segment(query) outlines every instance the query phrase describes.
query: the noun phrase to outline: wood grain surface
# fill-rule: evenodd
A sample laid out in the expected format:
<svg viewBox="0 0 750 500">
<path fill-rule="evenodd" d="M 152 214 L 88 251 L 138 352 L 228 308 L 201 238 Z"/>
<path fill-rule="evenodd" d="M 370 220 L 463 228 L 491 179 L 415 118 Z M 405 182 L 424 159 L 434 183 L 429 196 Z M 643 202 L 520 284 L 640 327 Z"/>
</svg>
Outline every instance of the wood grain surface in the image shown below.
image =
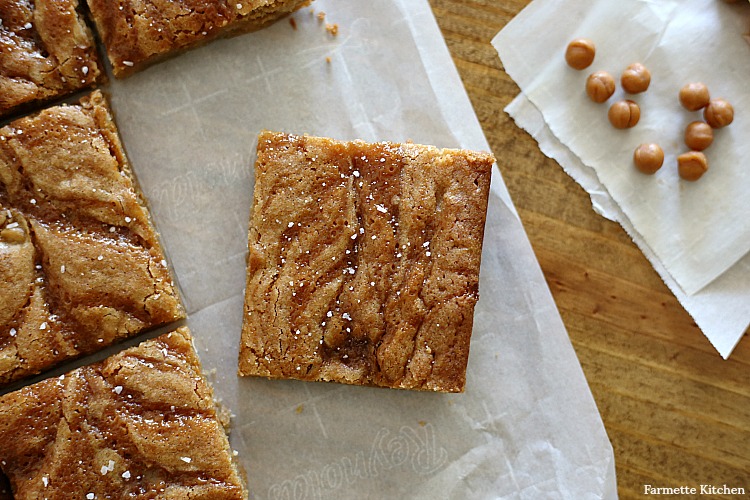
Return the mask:
<svg viewBox="0 0 750 500">
<path fill-rule="evenodd" d="M 593 212 L 587 193 L 539 150 L 537 143 L 502 111 L 520 91 L 505 71 L 490 40 L 530 1 L 526 0 L 430 0 L 431 6 L 502 173 L 558 307 L 597 404 L 614 450 L 620 499 L 644 497 L 644 485 L 671 487 L 708 485 L 742 487 L 750 493 L 750 339 L 746 335 L 727 362 L 721 358 L 621 227 Z M 734 498 L 720 495 L 710 498 Z"/>
</svg>

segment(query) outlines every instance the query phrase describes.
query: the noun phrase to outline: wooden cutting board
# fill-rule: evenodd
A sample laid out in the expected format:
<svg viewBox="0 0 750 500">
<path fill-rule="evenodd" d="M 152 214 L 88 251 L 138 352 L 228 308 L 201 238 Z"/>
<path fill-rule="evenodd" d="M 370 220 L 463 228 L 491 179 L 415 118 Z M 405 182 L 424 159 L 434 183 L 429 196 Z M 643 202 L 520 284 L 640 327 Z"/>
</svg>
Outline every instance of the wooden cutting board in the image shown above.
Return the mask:
<svg viewBox="0 0 750 500">
<path fill-rule="evenodd" d="M 529 1 L 525 0 L 429 0 L 436 17 L 534 249 L 587 378 L 614 449 L 620 498 L 642 498 L 645 485 L 672 487 L 708 485 L 742 487 L 750 494 L 750 339 L 745 336 L 727 362 L 721 358 L 620 226 L 594 213 L 587 193 L 562 171 L 558 164 L 541 153 L 536 142 L 502 111 L 520 91 L 505 71 L 490 41 Z"/>
</svg>

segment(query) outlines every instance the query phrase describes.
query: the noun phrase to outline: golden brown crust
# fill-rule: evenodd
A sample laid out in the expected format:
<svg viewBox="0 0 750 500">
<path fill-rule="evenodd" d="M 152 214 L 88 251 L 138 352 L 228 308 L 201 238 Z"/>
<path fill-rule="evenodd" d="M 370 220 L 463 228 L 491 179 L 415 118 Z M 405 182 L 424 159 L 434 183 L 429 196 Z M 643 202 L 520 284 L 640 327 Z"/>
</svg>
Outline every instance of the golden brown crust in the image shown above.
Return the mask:
<svg viewBox="0 0 750 500">
<path fill-rule="evenodd" d="M 78 11 L 78 0 L 0 0 L 0 95 L 0 116 L 6 116 L 39 103 L 64 96 L 81 89 L 93 86 L 102 74 L 93 37 Z"/>
<path fill-rule="evenodd" d="M 248 271 L 240 361 L 240 374 L 452 392 L 463 391 L 475 303 L 478 297 L 478 278 L 491 168 L 495 158 L 488 154 L 408 144 L 349 142 L 264 132 L 259 137 L 255 179 L 254 206 L 250 221 Z"/>
<path fill-rule="evenodd" d="M 148 0 L 144 1 L 128 0 L 87 0 L 99 34 L 105 46 L 116 77 L 122 77 L 177 52 L 200 45 L 218 37 L 227 36 L 256 30 L 308 4 L 312 0 L 247 0 L 225 1 L 185 0 Z"/>
<path fill-rule="evenodd" d="M 17 500 L 36 498 L 62 499 L 75 498 L 117 498 L 242 499 L 248 496 L 234 467 L 227 437 L 217 417 L 211 389 L 205 380 L 187 328 L 181 328 L 113 356 L 100 363 L 80 368 L 61 377 L 46 380 L 0 398 L 0 441 L 15 443 L 0 448 L 0 467 L 9 477 Z"/>
<path fill-rule="evenodd" d="M 103 96 L 97 91 L 77 105 L 49 108 L 36 115 L 19 119 L 0 129 L 0 263 L 0 369 L 0 386 L 42 371 L 80 354 L 89 353 L 146 329 L 182 318 L 184 314 L 165 262 L 163 252 L 145 206 L 138 193 Z"/>
</svg>

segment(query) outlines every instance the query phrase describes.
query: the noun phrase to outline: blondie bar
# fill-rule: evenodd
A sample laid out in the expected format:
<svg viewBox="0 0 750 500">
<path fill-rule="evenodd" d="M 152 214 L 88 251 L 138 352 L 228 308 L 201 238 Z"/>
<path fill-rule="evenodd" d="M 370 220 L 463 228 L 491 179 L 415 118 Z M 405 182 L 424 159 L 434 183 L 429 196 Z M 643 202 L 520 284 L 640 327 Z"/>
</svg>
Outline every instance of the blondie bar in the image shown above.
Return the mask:
<svg viewBox="0 0 750 500">
<path fill-rule="evenodd" d="M 123 77 L 132 72 L 183 50 L 200 45 L 218 37 L 238 34 L 257 30 L 281 17 L 309 4 L 312 0 L 240 0 L 230 1 L 208 0 L 150 0 L 146 2 L 131 0 L 87 0 L 99 34 L 105 46 L 115 77 Z"/>
<path fill-rule="evenodd" d="M 148 212 L 137 188 L 109 111 L 101 93 L 96 91 L 77 105 L 61 105 L 15 121 L 0 129 L 0 386 L 38 373 L 79 355 L 92 352 L 149 328 L 183 318 L 184 313 Z"/>
<path fill-rule="evenodd" d="M 101 75 L 95 43 L 92 35 L 79 13 L 77 0 L 0 0 L 0 118 L 46 101 L 52 100 L 93 85 Z"/>
<path fill-rule="evenodd" d="M 478 299 L 478 279 L 491 172 L 494 159 L 491 154 L 410 144 L 341 142 L 325 138 L 262 132 L 258 141 L 254 198 L 250 223 L 245 306 L 240 351 L 239 374 L 460 393 L 464 390 L 474 307 Z"/>
<path fill-rule="evenodd" d="M 0 398 L 0 442 L 13 444 L 0 447 L 0 468 L 9 477 L 15 499 L 120 499 L 133 498 L 233 500 L 248 498 L 243 483 L 234 465 L 226 433 L 218 417 L 210 386 L 205 380 L 188 329 L 181 328 L 107 358 L 100 363 L 79 368 L 60 377 L 45 380 Z"/>
</svg>

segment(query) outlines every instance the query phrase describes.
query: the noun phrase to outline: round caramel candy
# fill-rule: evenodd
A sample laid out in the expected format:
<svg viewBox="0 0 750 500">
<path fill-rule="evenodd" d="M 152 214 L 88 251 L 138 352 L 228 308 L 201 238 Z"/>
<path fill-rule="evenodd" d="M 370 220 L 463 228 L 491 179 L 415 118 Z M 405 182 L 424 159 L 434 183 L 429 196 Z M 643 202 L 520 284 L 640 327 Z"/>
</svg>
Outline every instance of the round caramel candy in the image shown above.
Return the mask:
<svg viewBox="0 0 750 500">
<path fill-rule="evenodd" d="M 615 90 L 615 82 L 613 77 L 605 71 L 597 71 L 588 76 L 586 83 L 586 91 L 589 97 L 596 103 L 602 103 L 609 99 L 613 94 Z"/>
<path fill-rule="evenodd" d="M 630 128 L 636 125 L 640 118 L 640 108 L 636 102 L 629 100 L 623 100 L 615 102 L 609 109 L 608 116 L 609 120 L 614 127 L 620 129 Z"/>
<path fill-rule="evenodd" d="M 585 38 L 578 38 L 569 43 L 566 50 L 565 57 L 567 64 L 571 67 L 577 70 L 582 70 L 590 66 L 594 60 L 596 51 L 594 43 L 590 40 Z"/>
<path fill-rule="evenodd" d="M 727 101 L 723 99 L 712 99 L 704 109 L 704 119 L 712 128 L 722 128 L 732 123 L 734 116 L 734 111 L 732 105 Z"/>
<path fill-rule="evenodd" d="M 713 130 L 707 123 L 699 121 L 692 122 L 686 127 L 684 140 L 686 145 L 692 150 L 697 151 L 702 151 L 708 148 L 713 143 Z"/>
<path fill-rule="evenodd" d="M 658 171 L 663 164 L 664 158 L 664 154 L 662 148 L 657 144 L 651 143 L 649 144 L 641 144 L 635 149 L 633 158 L 635 166 L 643 173 L 651 175 Z"/>
<path fill-rule="evenodd" d="M 710 98 L 709 92 L 707 87 L 704 83 L 697 82 L 685 84 L 680 90 L 679 95 L 680 102 L 684 108 L 690 111 L 696 111 L 708 105 Z"/>
<path fill-rule="evenodd" d="M 688 181 L 697 181 L 708 169 L 708 162 L 706 156 L 701 152 L 695 151 L 691 151 L 686 153 L 679 155 L 677 159 L 678 163 L 678 172 L 681 178 Z"/>
<path fill-rule="evenodd" d="M 625 91 L 631 94 L 635 94 L 643 92 L 647 90 L 650 84 L 651 79 L 651 75 L 648 69 L 641 63 L 634 63 L 627 67 L 621 76 L 621 85 Z"/>
</svg>

